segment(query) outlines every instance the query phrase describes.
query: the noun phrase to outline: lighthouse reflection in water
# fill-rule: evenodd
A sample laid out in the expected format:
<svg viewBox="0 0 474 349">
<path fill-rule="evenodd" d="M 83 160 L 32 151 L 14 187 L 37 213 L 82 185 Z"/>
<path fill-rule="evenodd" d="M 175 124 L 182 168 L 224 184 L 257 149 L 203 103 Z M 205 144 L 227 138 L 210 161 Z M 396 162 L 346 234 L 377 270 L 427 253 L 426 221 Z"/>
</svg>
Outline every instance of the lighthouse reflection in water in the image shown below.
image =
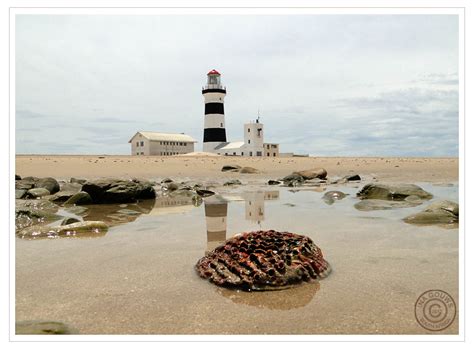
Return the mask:
<svg viewBox="0 0 474 349">
<path fill-rule="evenodd" d="M 265 219 L 265 200 L 275 200 L 279 198 L 279 191 L 257 191 L 255 192 L 248 192 L 240 194 L 237 196 L 228 196 L 224 195 L 220 197 L 210 197 L 204 202 L 205 210 L 207 234 L 207 251 L 209 251 L 221 244 L 227 239 L 227 219 L 229 202 L 241 201 L 245 201 L 245 219 L 254 222 L 258 224 Z"/>
</svg>

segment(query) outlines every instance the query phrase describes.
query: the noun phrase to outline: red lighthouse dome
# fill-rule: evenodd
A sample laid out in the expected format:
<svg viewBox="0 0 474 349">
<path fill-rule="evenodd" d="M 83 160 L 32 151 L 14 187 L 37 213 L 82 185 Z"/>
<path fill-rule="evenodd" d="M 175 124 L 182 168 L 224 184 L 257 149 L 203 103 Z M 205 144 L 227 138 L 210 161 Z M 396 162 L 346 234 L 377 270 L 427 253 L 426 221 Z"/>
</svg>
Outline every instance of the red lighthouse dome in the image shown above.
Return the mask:
<svg viewBox="0 0 474 349">
<path fill-rule="evenodd" d="M 213 69 L 214 70 L 209 71 L 207 75 L 221 75 L 217 70 Z"/>
</svg>

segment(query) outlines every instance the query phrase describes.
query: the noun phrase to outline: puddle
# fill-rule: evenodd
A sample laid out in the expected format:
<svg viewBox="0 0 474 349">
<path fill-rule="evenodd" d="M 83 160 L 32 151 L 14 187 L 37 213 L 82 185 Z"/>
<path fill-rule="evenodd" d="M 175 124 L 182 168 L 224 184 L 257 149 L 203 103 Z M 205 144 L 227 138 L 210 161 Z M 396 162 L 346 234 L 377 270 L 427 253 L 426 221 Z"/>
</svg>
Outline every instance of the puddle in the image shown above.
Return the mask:
<svg viewBox="0 0 474 349">
<path fill-rule="evenodd" d="M 217 187 L 218 195 L 206 198 L 196 207 L 191 197 L 163 197 L 132 205 L 89 205 L 85 211 L 69 210 L 67 215 L 86 220 L 102 220 L 112 227 L 99 238 L 39 240 L 31 241 L 16 239 L 16 320 L 46 319 L 70 324 L 81 333 L 120 334 L 148 333 L 153 334 L 238 334 L 401 333 L 426 333 L 416 322 L 412 311 L 418 295 L 429 289 L 442 289 L 458 300 L 458 230 L 434 226 L 420 227 L 407 224 L 402 221 L 405 216 L 422 210 L 435 200 L 447 199 L 458 202 L 458 184 L 444 186 L 417 183 L 424 189 L 434 194 L 434 198 L 418 206 L 388 210 L 358 211 L 353 205 L 359 201 L 355 195 L 358 190 L 355 186 L 334 185 L 325 189 L 341 191 L 349 195 L 328 205 L 323 199 L 324 191 L 267 186 Z M 287 231 L 309 236 L 320 248 L 333 269 L 329 277 L 317 282 L 286 290 L 267 292 L 249 292 L 221 289 L 196 275 L 194 265 L 206 252 L 237 233 L 261 229 Z M 442 333 L 458 333 L 458 319 Z"/>
</svg>

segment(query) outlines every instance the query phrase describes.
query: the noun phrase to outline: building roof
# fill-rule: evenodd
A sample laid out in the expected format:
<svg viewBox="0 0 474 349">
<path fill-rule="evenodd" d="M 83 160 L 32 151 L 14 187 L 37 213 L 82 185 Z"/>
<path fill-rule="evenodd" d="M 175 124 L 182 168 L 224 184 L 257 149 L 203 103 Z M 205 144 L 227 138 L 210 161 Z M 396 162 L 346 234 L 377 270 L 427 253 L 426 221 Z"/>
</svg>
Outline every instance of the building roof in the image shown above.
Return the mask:
<svg viewBox="0 0 474 349">
<path fill-rule="evenodd" d="M 233 150 L 241 148 L 245 143 L 242 141 L 238 141 L 236 142 L 227 142 L 219 144 L 215 149 L 216 150 Z"/>
<path fill-rule="evenodd" d="M 140 134 L 145 138 L 151 141 L 169 141 L 186 142 L 197 143 L 197 141 L 190 136 L 185 134 L 179 133 L 181 134 L 163 133 L 154 132 L 142 131 L 138 131 L 129 141 L 128 143 L 131 143 L 132 139 L 138 134 Z"/>
<path fill-rule="evenodd" d="M 214 70 L 209 71 L 207 75 L 221 75 L 217 70 L 213 69 Z"/>
</svg>

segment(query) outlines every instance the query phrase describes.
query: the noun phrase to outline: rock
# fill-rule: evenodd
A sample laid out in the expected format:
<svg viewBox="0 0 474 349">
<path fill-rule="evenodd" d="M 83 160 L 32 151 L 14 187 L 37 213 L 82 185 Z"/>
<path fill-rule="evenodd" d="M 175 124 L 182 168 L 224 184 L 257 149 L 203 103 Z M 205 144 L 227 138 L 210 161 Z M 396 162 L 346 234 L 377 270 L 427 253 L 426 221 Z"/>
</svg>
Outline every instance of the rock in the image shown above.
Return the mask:
<svg viewBox="0 0 474 349">
<path fill-rule="evenodd" d="M 21 238 L 26 239 L 54 238 L 61 237 L 91 237 L 104 235 L 108 231 L 108 227 L 103 221 L 85 221 L 70 224 L 52 227 L 42 226 L 31 226 L 20 231 L 16 234 Z"/>
<path fill-rule="evenodd" d="M 327 172 L 326 170 L 322 168 L 317 168 L 319 169 L 312 169 L 300 171 L 293 172 L 293 175 L 298 175 L 304 178 L 304 180 L 308 180 L 317 178 L 321 179 L 325 179 L 327 176 Z"/>
<path fill-rule="evenodd" d="M 360 181 L 361 179 L 361 177 L 357 174 L 353 175 L 349 175 L 344 177 L 343 179 L 345 179 L 347 181 Z"/>
<path fill-rule="evenodd" d="M 328 191 L 323 195 L 323 199 L 325 202 L 326 203 L 330 205 L 334 203 L 337 200 L 341 200 L 347 196 L 348 195 L 344 193 L 339 191 Z"/>
<path fill-rule="evenodd" d="M 161 183 L 169 183 L 173 182 L 173 180 L 169 178 L 166 178 L 162 180 Z"/>
<path fill-rule="evenodd" d="M 244 167 L 240 169 L 240 173 L 245 174 L 253 174 L 260 173 L 260 171 L 252 167 Z"/>
<path fill-rule="evenodd" d="M 15 181 L 15 188 L 17 189 L 28 190 L 34 188 L 36 181 L 33 177 L 27 177 L 20 180 Z"/>
<path fill-rule="evenodd" d="M 85 179 L 78 179 L 73 177 L 70 179 L 70 183 L 74 183 L 81 184 L 81 185 L 87 182 L 87 180 Z"/>
<path fill-rule="evenodd" d="M 77 332 L 73 330 L 68 326 L 62 322 L 50 321 L 19 321 L 15 323 L 15 335 L 57 335 L 72 334 Z"/>
<path fill-rule="evenodd" d="M 81 191 L 73 195 L 64 202 L 64 205 L 83 205 L 92 204 L 93 202 L 92 197 L 87 192 Z"/>
<path fill-rule="evenodd" d="M 177 183 L 173 182 L 166 182 L 167 184 L 163 186 L 163 188 L 169 191 L 174 191 L 179 189 L 179 185 Z"/>
<path fill-rule="evenodd" d="M 419 198 L 418 201 L 414 200 L 409 200 L 395 201 L 391 200 L 369 199 L 365 199 L 367 200 L 362 200 L 354 205 L 354 209 L 355 208 L 360 211 L 388 210 L 392 209 L 412 207 L 422 204 L 422 202 Z"/>
<path fill-rule="evenodd" d="M 86 182 L 82 187 L 82 191 L 86 192 L 91 196 L 93 203 L 121 203 L 134 202 L 140 199 L 151 199 L 156 197 L 155 191 L 151 182 L 138 180 L 139 179 L 127 180 L 109 178 L 107 179 L 102 179 Z"/>
<path fill-rule="evenodd" d="M 241 166 L 237 165 L 226 165 L 222 167 L 221 171 L 224 172 L 239 172 L 241 170 Z"/>
<path fill-rule="evenodd" d="M 71 192 L 76 193 L 80 191 L 82 187 L 82 184 L 78 183 L 62 183 L 64 184 L 60 184 L 60 192 Z"/>
<path fill-rule="evenodd" d="M 73 223 L 82 222 L 78 219 L 73 217 L 66 217 L 66 219 L 65 217 L 61 223 L 62 227 L 64 225 L 72 224 Z"/>
<path fill-rule="evenodd" d="M 362 199 L 370 199 L 393 200 L 403 200 L 409 196 L 416 196 L 422 199 L 428 200 L 432 198 L 432 194 L 425 191 L 417 185 L 409 184 L 375 184 L 371 183 L 364 186 L 357 194 L 358 197 Z"/>
<path fill-rule="evenodd" d="M 50 195 L 50 193 L 47 189 L 43 188 L 35 188 L 28 190 L 26 196 L 32 198 L 39 198 L 45 196 Z"/>
<path fill-rule="evenodd" d="M 58 207 L 48 201 L 46 201 L 48 204 L 43 204 L 44 200 L 38 199 L 40 200 L 30 200 L 23 202 L 20 202 L 24 200 L 16 200 L 18 201 L 15 208 L 15 227 L 17 231 L 35 224 L 43 224 L 60 220 L 62 217 L 56 214 Z M 35 205 L 31 204 L 31 202 L 39 203 Z M 54 206 L 47 206 L 50 204 Z"/>
<path fill-rule="evenodd" d="M 47 178 L 42 178 L 38 180 L 35 184 L 35 188 L 44 188 L 48 190 L 52 195 L 60 190 L 60 186 L 58 182 L 54 178 L 50 177 L 45 177 Z"/>
<path fill-rule="evenodd" d="M 305 181 L 304 177 L 300 175 L 296 174 L 292 174 L 283 178 L 282 181 L 283 181 L 285 186 L 292 187 L 298 186 L 302 185 Z"/>
<path fill-rule="evenodd" d="M 199 196 L 204 197 L 208 197 L 216 194 L 215 193 L 215 192 L 207 190 L 201 189 L 196 189 L 196 192 Z"/>
<path fill-rule="evenodd" d="M 412 224 L 428 225 L 439 224 L 449 224 L 458 223 L 459 219 L 459 207 L 457 203 L 446 200 L 435 202 L 427 207 L 424 211 L 409 216 L 404 218 L 404 222 Z"/>
<path fill-rule="evenodd" d="M 226 186 L 238 185 L 242 185 L 243 184 L 239 181 L 241 180 L 235 179 L 231 179 L 233 180 L 230 180 L 224 183 L 223 185 Z"/>
<path fill-rule="evenodd" d="M 21 180 L 21 176 L 20 176 L 16 174 L 15 175 L 15 180 Z"/>
<path fill-rule="evenodd" d="M 277 185 L 281 184 L 281 182 L 277 180 L 270 180 L 266 183 L 269 185 Z"/>
<path fill-rule="evenodd" d="M 73 196 L 77 192 L 65 191 L 60 191 L 56 193 L 45 197 L 43 198 L 56 203 L 62 203 L 66 201 Z"/>
<path fill-rule="evenodd" d="M 15 189 L 15 199 L 22 199 L 25 195 L 27 192 L 27 190 L 23 189 Z"/>
</svg>

